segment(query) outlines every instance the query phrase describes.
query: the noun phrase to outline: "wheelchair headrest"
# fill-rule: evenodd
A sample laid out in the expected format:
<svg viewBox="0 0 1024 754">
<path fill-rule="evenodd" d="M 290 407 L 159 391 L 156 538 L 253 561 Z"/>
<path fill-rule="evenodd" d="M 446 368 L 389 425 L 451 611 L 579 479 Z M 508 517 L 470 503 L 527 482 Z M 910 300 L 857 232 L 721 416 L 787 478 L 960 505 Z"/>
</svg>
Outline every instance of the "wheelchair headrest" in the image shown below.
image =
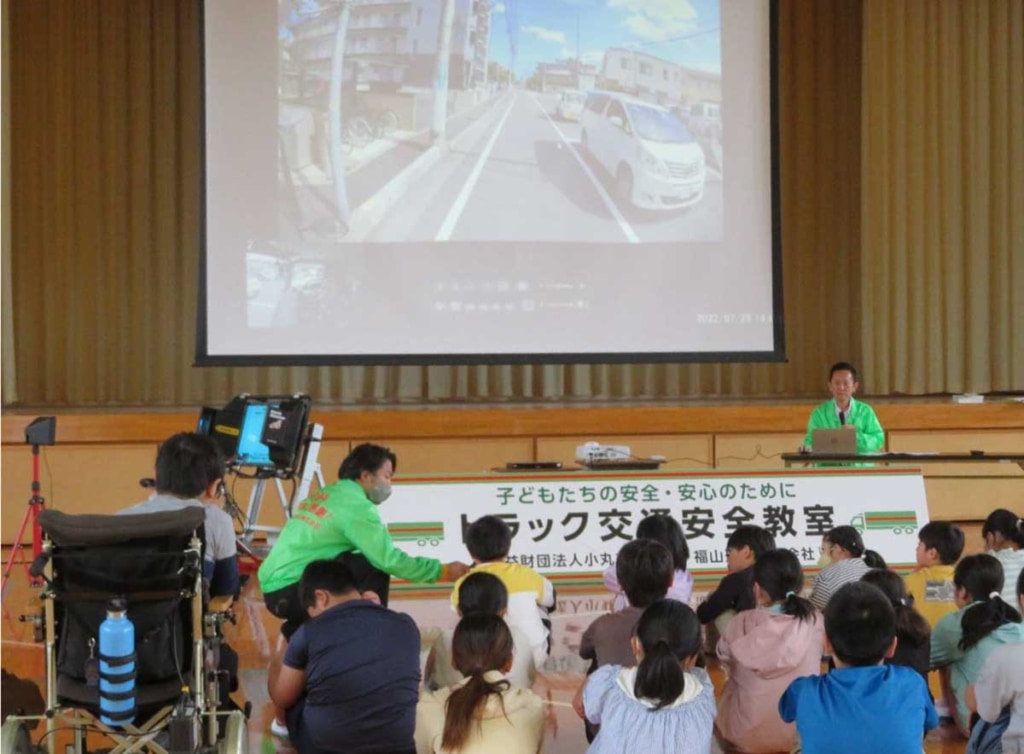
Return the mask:
<svg viewBox="0 0 1024 754">
<path fill-rule="evenodd" d="M 71 515 L 56 510 L 48 509 L 39 514 L 39 523 L 43 530 L 56 545 L 66 547 L 99 546 L 126 543 L 138 539 L 149 539 L 159 537 L 185 537 L 203 526 L 205 519 L 205 510 L 198 506 L 191 506 L 182 510 L 142 514 L 106 515 L 87 514 Z"/>
</svg>

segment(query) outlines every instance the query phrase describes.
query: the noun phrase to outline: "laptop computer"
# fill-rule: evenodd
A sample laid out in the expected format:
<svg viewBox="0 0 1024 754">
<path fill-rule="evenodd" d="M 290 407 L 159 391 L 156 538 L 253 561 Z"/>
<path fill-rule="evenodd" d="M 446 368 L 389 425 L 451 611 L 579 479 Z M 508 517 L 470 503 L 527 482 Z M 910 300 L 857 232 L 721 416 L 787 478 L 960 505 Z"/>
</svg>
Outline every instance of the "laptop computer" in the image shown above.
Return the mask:
<svg viewBox="0 0 1024 754">
<path fill-rule="evenodd" d="M 857 454 L 857 433 L 855 428 L 843 428 L 841 429 L 815 429 L 812 433 L 812 452 L 816 454 Z"/>
</svg>

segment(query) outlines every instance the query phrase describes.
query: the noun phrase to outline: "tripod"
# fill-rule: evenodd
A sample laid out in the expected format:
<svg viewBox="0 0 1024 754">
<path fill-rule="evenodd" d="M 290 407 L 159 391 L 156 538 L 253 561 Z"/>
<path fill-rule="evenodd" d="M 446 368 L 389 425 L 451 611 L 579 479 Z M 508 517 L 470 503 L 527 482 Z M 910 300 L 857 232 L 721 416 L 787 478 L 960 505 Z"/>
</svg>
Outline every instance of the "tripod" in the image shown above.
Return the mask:
<svg viewBox="0 0 1024 754">
<path fill-rule="evenodd" d="M 22 538 L 30 520 L 32 527 L 32 553 L 33 559 L 39 556 L 42 550 L 42 533 L 38 519 L 39 513 L 45 509 L 45 500 L 41 494 L 39 467 L 39 444 L 32 443 L 33 476 L 31 488 L 32 493 L 18 530 L 4 571 L 0 588 L 0 594 L 5 596 L 10 574 L 19 555 L 22 564 L 27 573 L 30 564 L 25 559 L 22 549 Z M 42 578 L 30 576 L 30 585 L 35 586 L 41 585 Z"/>
</svg>

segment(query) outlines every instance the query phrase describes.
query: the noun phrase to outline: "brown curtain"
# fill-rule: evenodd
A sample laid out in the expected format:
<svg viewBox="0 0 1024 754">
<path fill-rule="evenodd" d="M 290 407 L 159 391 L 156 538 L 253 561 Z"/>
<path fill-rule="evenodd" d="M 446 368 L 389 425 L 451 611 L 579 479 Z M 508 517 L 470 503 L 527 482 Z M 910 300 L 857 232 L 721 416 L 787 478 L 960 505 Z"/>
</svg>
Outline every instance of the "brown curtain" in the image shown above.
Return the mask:
<svg viewBox="0 0 1024 754">
<path fill-rule="evenodd" d="M 842 358 L 858 360 L 866 348 L 876 365 L 875 332 L 863 301 L 874 301 L 860 271 L 873 272 L 861 252 L 861 2 L 845 0 L 779 0 L 781 167 L 787 364 L 275 368 L 192 368 L 200 211 L 200 45 L 198 3 L 161 0 L 10 0 L 12 296 L 4 298 L 4 318 L 14 318 L 14 347 L 4 340 L 4 362 L 16 363 L 20 404 L 59 406 L 186 405 L 221 402 L 237 392 L 308 392 L 324 403 L 541 400 L 676 399 L 691 397 L 765 397 L 820 394 L 829 362 Z M 992 355 L 969 359 L 981 378 L 1005 369 Z M 904 389 L 909 383 L 889 380 L 880 388 L 870 367 L 863 381 L 867 393 Z M 932 339 L 919 328 L 914 338 Z"/>
<path fill-rule="evenodd" d="M 0 203 L 0 299 L 3 303 L 3 312 L 0 321 L 2 332 L 2 355 L 0 362 L 1 393 L 5 405 L 18 400 L 17 385 L 17 374 L 14 358 L 15 348 L 13 318 L 10 314 L 10 303 L 13 297 L 13 278 L 11 272 L 11 244 L 10 219 L 11 213 L 9 144 L 10 145 L 10 85 L 9 24 L 9 0 L 2 0 L 0 7 L 0 28 L 2 35 L 0 42 L 0 66 L 2 70 L 2 81 L 0 85 L 0 140 L 2 144 L 2 157 L 0 161 L 2 196 Z"/>
<path fill-rule="evenodd" d="M 862 285 L 865 368 L 879 391 L 916 393 L 1024 390 L 1024 1 L 866 0 L 864 6 L 863 213 Z"/>
</svg>

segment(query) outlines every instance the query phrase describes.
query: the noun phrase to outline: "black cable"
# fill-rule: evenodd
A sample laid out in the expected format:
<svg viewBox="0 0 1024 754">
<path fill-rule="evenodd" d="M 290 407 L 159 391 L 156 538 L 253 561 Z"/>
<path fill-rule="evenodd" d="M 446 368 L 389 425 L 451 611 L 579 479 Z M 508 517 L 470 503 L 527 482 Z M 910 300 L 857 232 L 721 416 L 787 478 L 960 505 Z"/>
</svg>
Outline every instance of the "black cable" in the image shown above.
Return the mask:
<svg viewBox="0 0 1024 754">
<path fill-rule="evenodd" d="M 729 460 L 752 461 L 760 459 L 771 460 L 781 457 L 786 451 L 767 455 L 762 452 L 762 446 L 758 443 L 755 447 L 755 455 L 749 457 L 733 456 L 720 456 L 717 460 Z"/>
<path fill-rule="evenodd" d="M 713 461 L 709 461 L 691 457 L 676 457 L 678 458 L 667 459 L 661 463 L 664 465 L 681 461 L 688 461 L 700 465 L 708 467 L 713 467 Z"/>
<path fill-rule="evenodd" d="M 49 463 L 48 456 L 44 446 L 41 452 L 48 479 L 48 487 L 50 495 L 50 505 L 53 509 L 57 509 L 54 490 L 52 470 Z"/>
<path fill-rule="evenodd" d="M 116 743 L 116 739 L 113 733 L 97 726 L 86 723 L 76 726 L 62 726 L 56 727 L 42 735 L 36 743 L 36 748 L 42 750 L 41 746 L 43 742 L 48 736 L 61 731 L 75 731 L 82 730 L 89 731 L 103 735 Z"/>
</svg>

